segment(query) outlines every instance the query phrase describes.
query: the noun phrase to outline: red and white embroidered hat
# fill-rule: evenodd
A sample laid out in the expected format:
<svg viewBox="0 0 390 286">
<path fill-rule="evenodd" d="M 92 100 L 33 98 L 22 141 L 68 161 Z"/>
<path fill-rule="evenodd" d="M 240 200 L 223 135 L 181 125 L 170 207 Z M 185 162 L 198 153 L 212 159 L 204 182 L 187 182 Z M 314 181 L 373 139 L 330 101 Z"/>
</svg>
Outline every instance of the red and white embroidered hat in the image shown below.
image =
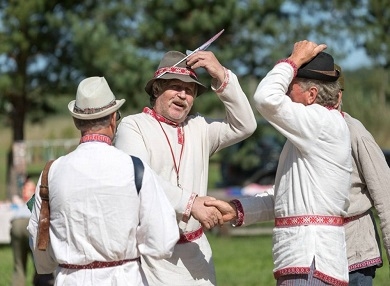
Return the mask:
<svg viewBox="0 0 390 286">
<path fill-rule="evenodd" d="M 100 118 L 106 116 L 115 112 L 125 103 L 125 99 L 116 100 L 116 99 L 107 82 L 104 77 L 90 77 L 81 81 L 78 87 L 76 95 L 76 99 L 71 101 L 68 105 L 68 108 L 72 116 L 79 119 L 83 119 L 87 120 Z"/>
<path fill-rule="evenodd" d="M 160 63 L 152 79 L 148 81 L 145 87 L 145 90 L 149 95 L 153 95 L 153 89 L 152 87 L 155 80 L 160 79 L 176 79 L 180 80 L 184 82 L 193 82 L 198 85 L 198 89 L 197 96 L 198 96 L 208 90 L 203 84 L 198 81 L 198 77 L 194 70 L 187 66 L 185 59 L 186 55 L 180 52 L 176 51 L 170 51 L 165 54 Z M 179 62 L 181 63 L 177 64 Z"/>
</svg>

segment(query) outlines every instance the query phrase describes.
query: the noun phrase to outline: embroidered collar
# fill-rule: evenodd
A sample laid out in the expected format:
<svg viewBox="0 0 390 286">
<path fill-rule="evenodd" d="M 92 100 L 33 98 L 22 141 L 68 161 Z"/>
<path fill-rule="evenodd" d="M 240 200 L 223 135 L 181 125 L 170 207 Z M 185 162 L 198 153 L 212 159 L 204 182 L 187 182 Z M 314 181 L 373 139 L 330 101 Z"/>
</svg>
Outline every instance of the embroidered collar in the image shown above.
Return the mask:
<svg viewBox="0 0 390 286">
<path fill-rule="evenodd" d="M 99 134 L 88 134 L 83 136 L 82 136 L 79 143 L 80 144 L 88 142 L 100 142 L 105 143 L 109 145 L 112 145 L 112 141 L 111 138 L 105 135 Z"/>
<path fill-rule="evenodd" d="M 184 144 L 185 140 L 184 131 L 183 127 L 179 124 L 168 119 L 158 114 L 152 109 L 145 107 L 143 111 L 145 113 L 150 115 L 154 118 L 156 119 L 159 124 L 168 144 L 171 154 L 175 170 L 177 177 L 177 186 L 181 188 L 179 172 L 184 148 Z M 181 146 L 180 156 L 178 162 L 176 160 L 171 143 L 166 132 L 163 127 L 161 123 L 162 122 L 166 123 L 177 128 L 177 134 L 178 142 Z"/>
<path fill-rule="evenodd" d="M 159 121 L 162 122 L 166 123 L 170 125 L 177 127 L 181 125 L 177 123 L 168 119 L 161 115 L 155 112 L 155 110 L 148 107 L 145 107 L 143 110 L 143 112 L 152 116 Z"/>
<path fill-rule="evenodd" d="M 329 110 L 335 110 L 337 109 L 331 106 L 323 106 Z M 343 118 L 344 116 L 344 112 L 340 111 L 340 113 L 342 116 Z"/>
</svg>

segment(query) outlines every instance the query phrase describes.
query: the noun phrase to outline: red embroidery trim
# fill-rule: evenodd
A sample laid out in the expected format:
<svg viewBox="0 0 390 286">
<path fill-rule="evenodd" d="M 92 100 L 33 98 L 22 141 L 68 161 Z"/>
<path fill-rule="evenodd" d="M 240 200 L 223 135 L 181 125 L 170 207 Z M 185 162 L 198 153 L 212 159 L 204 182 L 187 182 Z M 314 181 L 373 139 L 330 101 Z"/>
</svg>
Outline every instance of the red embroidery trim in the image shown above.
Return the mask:
<svg viewBox="0 0 390 286">
<path fill-rule="evenodd" d="M 336 108 L 329 106 L 323 106 L 329 110 L 336 110 Z M 344 117 L 344 112 L 340 111 L 339 111 L 342 116 Z"/>
<path fill-rule="evenodd" d="M 91 263 L 85 265 L 65 264 L 59 264 L 60 267 L 68 269 L 93 269 L 100 268 L 113 267 L 125 264 L 125 263 L 133 261 L 138 261 L 141 259 L 137 258 L 133 258 L 135 259 L 128 259 L 124 260 L 107 262 L 99 261 L 95 261 Z"/>
<path fill-rule="evenodd" d="M 289 275 L 297 275 L 308 274 L 310 271 L 310 267 L 289 267 L 287 268 L 281 269 L 274 272 L 274 276 L 276 280 L 282 276 Z M 340 280 L 330 276 L 318 271 L 319 270 L 315 270 L 313 276 L 327 283 L 330 283 L 330 285 L 341 286 L 348 286 L 348 282 Z"/>
<path fill-rule="evenodd" d="M 185 211 L 184 210 L 182 221 L 186 223 L 187 223 L 190 217 L 191 210 L 195 200 L 198 195 L 196 193 L 192 193 L 188 201 Z"/>
<path fill-rule="evenodd" d="M 237 218 L 234 224 L 232 224 L 232 226 L 237 227 L 241 226 L 243 224 L 244 220 L 244 212 L 243 207 L 240 201 L 236 199 L 229 201 L 234 204 L 236 208 L 237 214 Z"/>
<path fill-rule="evenodd" d="M 375 258 L 367 260 L 353 264 L 349 266 L 349 270 L 350 272 L 353 271 L 360 269 L 362 269 L 376 265 L 382 265 L 383 263 L 382 259 L 380 257 L 376 257 L 378 258 Z"/>
<path fill-rule="evenodd" d="M 197 79 L 197 75 L 194 70 L 190 69 L 191 68 L 173 67 L 165 67 L 159 69 L 155 72 L 154 77 L 156 78 L 163 74 L 168 73 L 179 74 L 184 75 L 188 75 Z"/>
<path fill-rule="evenodd" d="M 97 142 L 101 142 L 105 143 L 109 145 L 112 145 L 112 141 L 111 138 L 105 135 L 99 134 L 89 134 L 82 136 L 79 143 L 80 144 L 87 142 L 92 142 L 96 141 Z"/>
<path fill-rule="evenodd" d="M 184 133 L 181 126 L 177 123 L 166 118 L 161 115 L 160 115 L 153 110 L 155 109 L 150 109 L 149 107 L 145 107 L 143 110 L 143 112 L 152 116 L 156 119 L 161 122 L 163 122 L 176 127 L 178 128 L 178 143 L 182 145 L 184 144 Z"/>
<path fill-rule="evenodd" d="M 325 225 L 338 226 L 342 226 L 344 222 L 344 218 L 343 217 L 335 216 L 331 216 L 311 215 L 304 215 L 300 216 L 296 216 L 286 217 L 275 218 L 275 227 L 286 227 L 306 225 Z"/>
<path fill-rule="evenodd" d="M 229 82 L 229 74 L 228 70 L 224 67 L 225 76 L 224 81 L 219 88 L 214 92 L 219 93 L 223 92 L 223 91 L 226 87 Z"/>
<path fill-rule="evenodd" d="M 301 274 L 308 274 L 310 271 L 310 267 L 287 267 L 289 268 L 285 268 L 275 271 L 274 274 L 275 279 L 277 279 L 282 276 L 288 275 Z"/>
<path fill-rule="evenodd" d="M 291 60 L 287 58 L 285 59 L 278 60 L 276 64 L 282 63 L 286 63 L 290 65 L 293 68 L 294 72 L 294 77 L 296 77 L 298 70 L 298 68 L 296 64 Z"/>
<path fill-rule="evenodd" d="M 201 228 L 198 229 L 192 232 L 185 233 L 180 235 L 180 239 L 178 240 L 177 244 L 181 244 L 190 242 L 195 240 L 199 238 L 203 235 L 203 229 Z"/>
<path fill-rule="evenodd" d="M 348 282 L 337 279 L 328 275 L 317 270 L 315 270 L 313 276 L 325 282 L 331 284 L 329 285 L 340 286 L 348 286 L 349 284 Z"/>
<path fill-rule="evenodd" d="M 150 108 L 145 107 L 143 112 L 144 112 L 152 116 L 156 119 L 160 126 L 166 138 L 168 144 L 170 148 L 171 154 L 173 161 L 177 177 L 177 186 L 181 187 L 179 180 L 179 171 L 182 158 L 182 156 L 184 148 L 184 131 L 182 127 L 178 124 L 170 120 L 169 120 L 162 116 L 157 114 L 153 109 L 148 109 Z M 168 137 L 164 129 L 161 124 L 161 122 L 163 122 L 174 126 L 178 128 L 178 143 L 182 145 L 181 151 L 180 154 L 179 162 L 177 165 L 176 161 L 172 147 Z"/>
</svg>

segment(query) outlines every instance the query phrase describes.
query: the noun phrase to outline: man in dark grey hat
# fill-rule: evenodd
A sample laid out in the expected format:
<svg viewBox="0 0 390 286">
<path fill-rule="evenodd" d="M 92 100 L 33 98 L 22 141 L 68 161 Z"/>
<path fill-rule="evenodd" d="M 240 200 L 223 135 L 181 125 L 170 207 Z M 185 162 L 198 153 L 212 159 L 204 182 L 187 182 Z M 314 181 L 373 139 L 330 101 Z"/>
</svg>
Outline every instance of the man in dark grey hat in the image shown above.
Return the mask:
<svg viewBox="0 0 390 286">
<path fill-rule="evenodd" d="M 89 77 L 80 82 L 75 99 L 67 105 L 76 127 L 81 133 L 80 144 L 74 151 L 55 160 L 51 166 L 47 177 L 48 182 L 50 213 L 40 211 L 47 209 L 47 204 L 41 203 L 46 199 L 41 194 L 38 187 L 35 193 L 36 198 L 28 228 L 31 238 L 30 245 L 33 251 L 35 265 L 38 273 L 49 273 L 56 271 L 56 285 L 148 285 L 141 268 L 139 255 L 149 255 L 159 260 L 170 256 L 179 237 L 175 213 L 157 180 L 157 176 L 147 165 L 112 146 L 112 142 L 116 129 L 116 123 L 119 118 L 119 109 L 125 101 L 116 99 L 104 77 Z M 50 220 L 48 245 L 40 245 L 44 233 L 44 222 Z M 43 182 L 42 173 L 37 186 Z"/>
<path fill-rule="evenodd" d="M 271 124 L 287 138 L 285 145 L 280 156 L 274 188 L 258 196 L 235 200 L 231 202 L 211 201 L 204 204 L 219 207 L 225 220 L 233 219 L 236 226 L 267 220 L 275 219 L 275 226 L 273 236 L 274 275 L 278 285 L 348 285 L 348 266 L 345 243 L 345 235 L 343 225 L 349 203 L 348 194 L 351 170 L 350 139 L 347 125 L 342 115 L 337 109 L 340 86 L 338 80 L 339 72 L 335 70 L 332 56 L 323 51 L 327 45 L 306 41 L 296 42 L 291 57 L 279 61 L 260 83 L 254 96 L 256 108 Z"/>
<path fill-rule="evenodd" d="M 209 164 L 209 157 L 221 149 L 245 139 L 253 133 L 257 125 L 252 109 L 246 96 L 242 90 L 235 74 L 221 65 L 213 53 L 208 51 L 198 51 L 184 60 L 185 54 L 171 50 L 164 55 L 153 77 L 146 85 L 145 90 L 150 98 L 151 106 L 144 109 L 141 113 L 125 117 L 119 125 L 115 145 L 129 154 L 138 156 L 148 163 L 160 175 L 167 195 L 176 212 L 178 225 L 180 229 L 181 237 L 171 258 L 159 261 L 145 256 L 142 265 L 149 282 L 153 285 L 216 285 L 216 280 L 211 248 L 203 231 L 223 222 L 219 211 L 213 207 L 204 207 L 204 201 L 212 199 L 207 196 Z M 188 115 L 197 96 L 205 93 L 208 89 L 199 81 L 195 69 L 204 68 L 212 78 L 212 90 L 225 106 L 227 116 L 218 119 L 206 118 L 200 114 Z"/>
</svg>

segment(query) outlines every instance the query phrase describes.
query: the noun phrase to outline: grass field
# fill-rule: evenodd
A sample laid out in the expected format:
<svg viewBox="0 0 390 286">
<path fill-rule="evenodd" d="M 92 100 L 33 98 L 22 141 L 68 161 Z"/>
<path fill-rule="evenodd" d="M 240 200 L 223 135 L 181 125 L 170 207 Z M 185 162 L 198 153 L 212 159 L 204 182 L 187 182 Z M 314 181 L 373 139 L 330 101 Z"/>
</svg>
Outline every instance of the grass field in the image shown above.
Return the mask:
<svg viewBox="0 0 390 286">
<path fill-rule="evenodd" d="M 271 286 L 276 284 L 272 274 L 273 265 L 272 260 L 272 239 L 270 235 L 234 237 L 221 237 L 209 232 L 207 235 L 213 250 L 218 285 L 223 286 Z M 10 285 L 12 270 L 12 254 L 11 249 L 7 244 L 0 246 L 0 286 L 5 286 Z M 383 262 L 385 266 L 377 270 L 374 286 L 389 286 L 389 276 L 388 259 Z M 31 281 L 33 274 L 33 265 L 31 259 L 29 259 L 28 268 L 28 276 L 29 282 L 28 286 L 32 285 Z"/>
<path fill-rule="evenodd" d="M 275 285 L 275 281 L 272 274 L 273 265 L 272 260 L 272 239 L 270 235 L 263 235 L 236 237 L 220 237 L 210 232 L 207 234 L 213 250 L 216 268 L 218 285 L 223 286 L 263 286 Z M 44 125 L 28 125 L 26 128 L 26 139 L 40 139 L 77 138 L 79 135 L 75 129 L 70 118 L 52 118 Z M 1 142 L 0 145 L 0 200 L 4 200 L 6 195 L 5 176 L 6 156 L 11 140 L 11 131 L 4 126 L 0 131 Z M 9 245 L 0 245 L 0 286 L 9 286 L 11 280 L 13 263 L 11 249 Z M 377 286 L 386 286 L 390 285 L 389 262 L 385 256 L 384 267 L 378 270 L 374 285 Z M 210 183 L 216 182 L 220 179 L 215 165 L 212 164 L 210 175 Z M 28 269 L 28 277 L 30 283 L 33 275 L 33 263 L 29 258 Z M 31 283 L 26 286 L 33 285 Z"/>
</svg>

